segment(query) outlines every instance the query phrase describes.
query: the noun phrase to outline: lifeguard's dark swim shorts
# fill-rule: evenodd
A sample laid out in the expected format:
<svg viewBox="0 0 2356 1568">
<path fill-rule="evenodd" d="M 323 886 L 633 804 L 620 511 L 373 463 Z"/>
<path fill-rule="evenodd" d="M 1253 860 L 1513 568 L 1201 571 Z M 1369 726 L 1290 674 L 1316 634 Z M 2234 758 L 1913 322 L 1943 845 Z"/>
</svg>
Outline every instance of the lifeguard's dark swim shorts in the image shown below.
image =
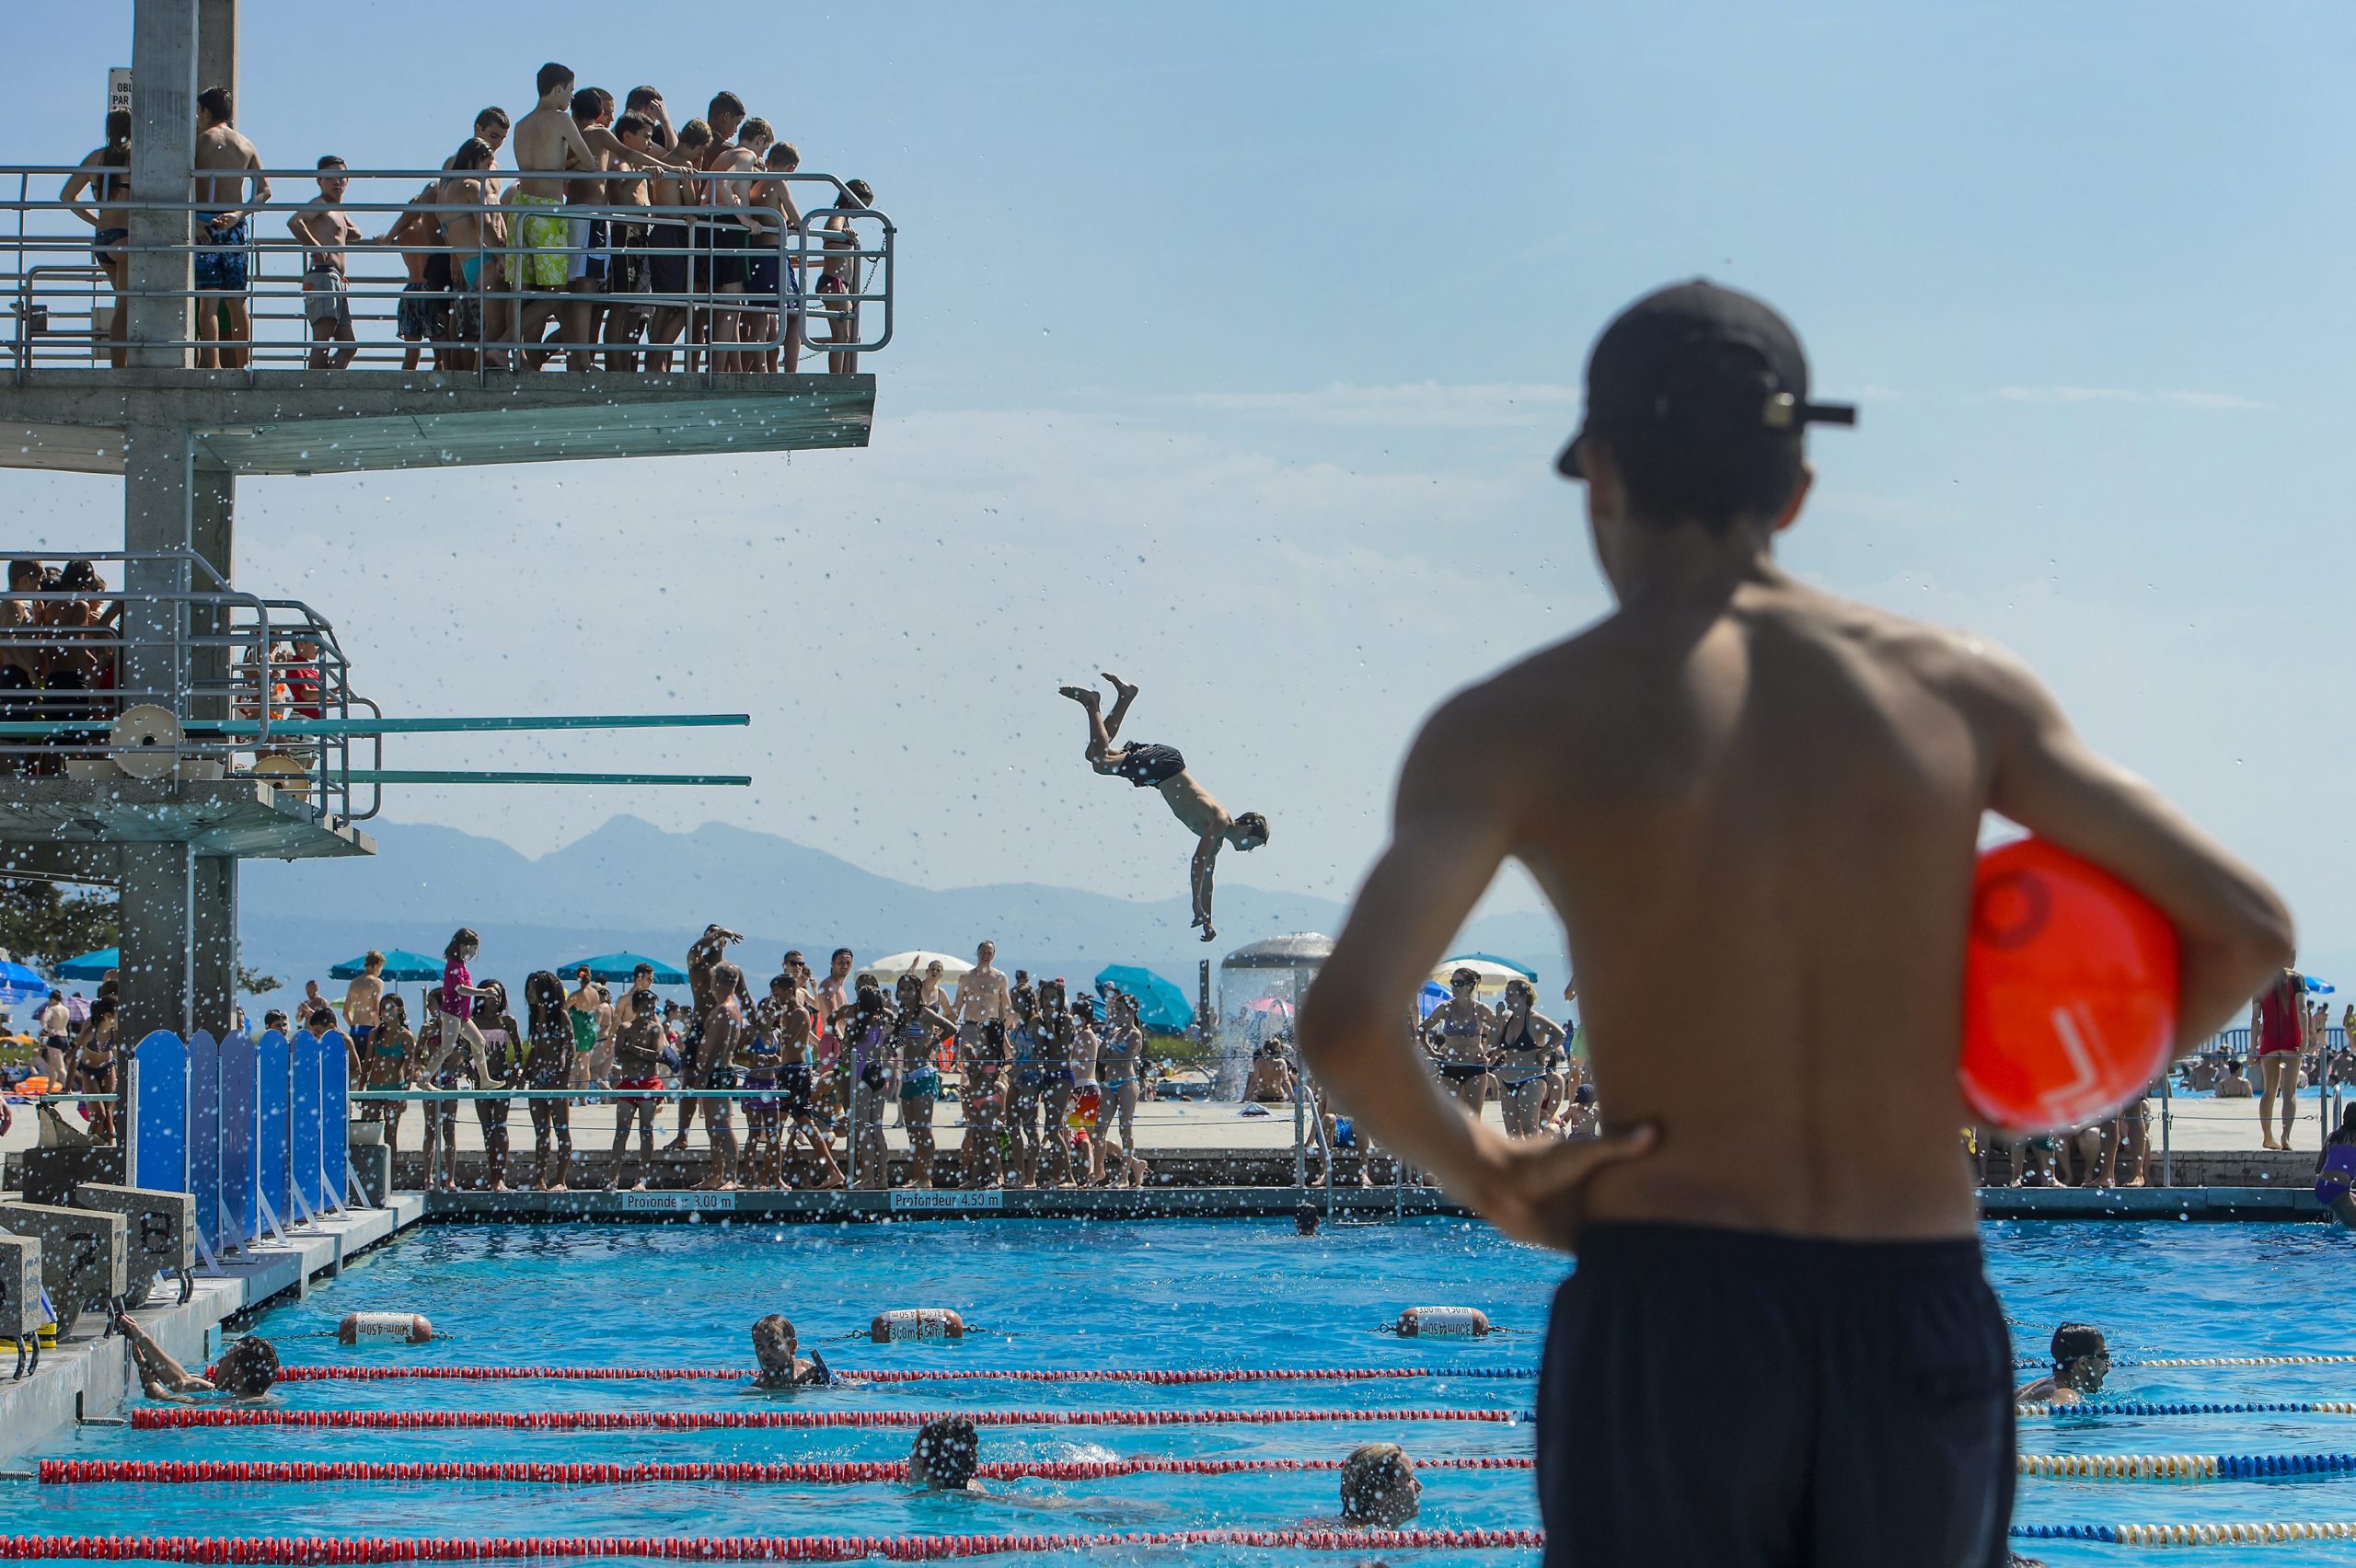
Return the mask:
<svg viewBox="0 0 2356 1568">
<path fill-rule="evenodd" d="M 1974 1240 L 1858 1244 L 1697 1227 L 1599 1223 L 1583 1237 L 1576 1271 L 1556 1295 L 1542 1369 L 1536 1462 L 1550 1568 L 2003 1568 L 2015 1478 L 2009 1337 Z"/>
</svg>

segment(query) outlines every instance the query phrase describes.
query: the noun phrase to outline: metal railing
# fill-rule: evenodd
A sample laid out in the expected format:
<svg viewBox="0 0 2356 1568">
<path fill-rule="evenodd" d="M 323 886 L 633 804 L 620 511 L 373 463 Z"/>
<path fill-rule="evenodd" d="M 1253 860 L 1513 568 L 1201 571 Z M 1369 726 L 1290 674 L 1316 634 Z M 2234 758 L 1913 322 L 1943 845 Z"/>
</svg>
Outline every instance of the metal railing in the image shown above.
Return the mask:
<svg viewBox="0 0 2356 1568">
<path fill-rule="evenodd" d="M 91 569 L 86 586 L 67 587 L 44 576 L 44 587 L 0 591 L 0 771 L 11 777 L 143 778 L 191 782 L 229 777 L 256 778 L 306 803 L 313 820 L 341 824 L 373 816 L 381 804 L 381 786 L 364 781 L 365 809 L 354 803 L 353 741 L 374 747 L 361 778 L 381 768 L 381 735 L 304 732 L 312 722 L 382 717 L 377 704 L 351 691 L 349 664 L 331 624 L 307 604 L 234 590 L 195 552 L 93 552 L 72 558 Z M 129 733 L 121 718 L 140 708 L 161 709 L 176 721 L 177 734 Z M 37 548 L 4 552 L 11 563 L 56 561 L 58 553 Z M 142 580 L 140 587 L 109 585 L 108 569 Z"/>
<path fill-rule="evenodd" d="M 215 241 L 200 221 L 225 204 L 117 191 L 102 202 L 90 191 L 73 203 L 38 190 L 90 171 L 53 166 L 0 166 L 7 218 L 8 352 L 17 379 L 35 369 L 104 366 L 124 352 L 112 325 L 133 299 L 191 301 L 198 330 L 142 345 L 194 355 L 200 368 L 417 368 L 430 355 L 435 369 L 481 374 L 539 369 L 552 359 L 578 369 L 757 372 L 795 368 L 805 352 L 846 371 L 892 340 L 894 224 L 829 175 L 767 172 L 693 172 L 702 202 L 619 205 L 594 197 L 544 208 L 519 203 L 514 170 L 339 170 L 350 187 L 331 209 L 383 234 L 344 249 L 333 287 L 322 282 L 317 250 L 286 228 L 308 202 L 279 200 L 250 209 L 240 228 Z M 243 269 L 244 287 L 134 289 L 133 258 L 161 251 Z M 135 212 L 191 224 L 189 240 L 157 248 L 118 236 L 99 254 L 85 210 L 126 231 Z M 776 208 L 710 198 L 763 184 L 811 190 L 825 202 L 789 223 Z M 308 199 L 322 170 L 243 170 Z M 445 184 L 470 174 L 497 182 L 499 200 L 454 202 Z M 615 180 L 611 172 L 530 175 L 576 190 Z M 387 243 L 403 216 L 432 235 Z"/>
</svg>

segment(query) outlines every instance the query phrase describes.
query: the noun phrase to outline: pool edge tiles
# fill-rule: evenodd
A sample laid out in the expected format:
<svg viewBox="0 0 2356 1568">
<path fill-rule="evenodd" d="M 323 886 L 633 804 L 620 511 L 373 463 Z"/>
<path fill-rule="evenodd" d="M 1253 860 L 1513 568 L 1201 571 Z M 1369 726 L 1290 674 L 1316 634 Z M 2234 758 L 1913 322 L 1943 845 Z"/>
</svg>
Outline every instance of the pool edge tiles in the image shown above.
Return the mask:
<svg viewBox="0 0 2356 1568">
<path fill-rule="evenodd" d="M 212 1328 L 237 1314 L 288 1294 L 306 1292 L 315 1277 L 338 1272 L 343 1262 L 380 1245 L 423 1222 L 426 1205 L 420 1194 L 393 1194 L 387 1208 L 356 1210 L 290 1230 L 283 1245 L 258 1245 L 196 1277 L 192 1294 L 185 1305 L 167 1292 L 133 1314 L 165 1350 L 188 1366 L 202 1366 Z M 103 1312 L 84 1312 L 73 1334 L 43 1352 L 38 1370 L 19 1381 L 0 1373 L 0 1462 L 41 1447 L 82 1420 L 109 1415 L 120 1408 L 137 1386 L 123 1341 L 107 1333 Z"/>
</svg>

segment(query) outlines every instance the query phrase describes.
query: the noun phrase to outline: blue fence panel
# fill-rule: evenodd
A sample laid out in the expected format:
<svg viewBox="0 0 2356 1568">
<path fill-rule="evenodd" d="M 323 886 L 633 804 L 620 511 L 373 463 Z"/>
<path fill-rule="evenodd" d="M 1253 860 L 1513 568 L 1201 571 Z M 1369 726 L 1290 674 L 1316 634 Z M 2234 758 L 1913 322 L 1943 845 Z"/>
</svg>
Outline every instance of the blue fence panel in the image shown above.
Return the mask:
<svg viewBox="0 0 2356 1568">
<path fill-rule="evenodd" d="M 129 1152 L 129 1170 L 131 1183 L 160 1191 L 187 1192 L 189 1077 L 187 1048 L 175 1033 L 159 1030 L 140 1040 L 132 1054 L 137 1091 L 133 1104 Z"/>
<path fill-rule="evenodd" d="M 220 1043 L 220 1081 L 221 1235 L 215 1246 L 239 1246 L 260 1233 L 258 1196 L 261 1190 L 259 1139 L 260 1056 L 256 1044 L 243 1032 L 234 1032 Z"/>
<path fill-rule="evenodd" d="M 351 1040 L 341 1031 L 332 1031 L 323 1037 L 321 1139 L 322 1181 L 326 1192 L 341 1201 L 349 1196 L 344 1180 L 349 1159 L 348 1137 Z"/>
<path fill-rule="evenodd" d="M 188 1041 L 188 1082 L 189 1191 L 193 1197 L 196 1230 L 216 1251 L 221 1245 L 221 1160 L 220 1049 L 210 1032 L 200 1031 Z"/>
<path fill-rule="evenodd" d="M 256 1161 L 260 1191 L 283 1227 L 297 1218 L 290 1203 L 289 1098 L 291 1082 L 290 1046 L 283 1033 L 274 1030 L 266 1032 L 257 1047 Z"/>
<path fill-rule="evenodd" d="M 315 1215 L 321 1210 L 322 1161 L 322 1086 L 324 1052 L 320 1040 L 306 1029 L 298 1031 L 290 1042 L 289 1146 L 290 1186 L 299 1200 L 300 1209 Z"/>
</svg>

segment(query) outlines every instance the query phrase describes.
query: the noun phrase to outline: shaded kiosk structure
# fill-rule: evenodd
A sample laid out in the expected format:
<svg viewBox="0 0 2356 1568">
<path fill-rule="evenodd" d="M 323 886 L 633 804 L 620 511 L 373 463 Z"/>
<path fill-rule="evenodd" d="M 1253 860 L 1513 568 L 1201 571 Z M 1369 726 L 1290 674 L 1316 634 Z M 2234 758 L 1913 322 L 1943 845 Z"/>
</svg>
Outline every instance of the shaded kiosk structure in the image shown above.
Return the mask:
<svg viewBox="0 0 2356 1568">
<path fill-rule="evenodd" d="M 402 732 L 743 724 L 744 715 L 389 717 L 360 693 L 329 616 L 307 604 L 257 595 L 236 586 L 238 482 L 263 476 L 860 446 L 867 443 L 876 390 L 871 375 L 778 375 L 745 369 L 761 340 L 739 354 L 676 352 L 674 374 L 597 368 L 502 369 L 484 344 L 467 369 L 402 371 L 391 326 L 406 273 L 396 252 L 353 251 L 350 300 L 365 344 L 351 367 L 313 367 L 299 282 L 304 261 L 283 219 L 310 191 L 311 169 L 267 170 L 279 197 L 249 224 L 250 327 L 240 340 L 198 331 L 199 311 L 232 319 L 193 287 L 195 98 L 202 86 L 238 87 L 238 0 L 133 0 L 129 185 L 109 202 L 127 214 L 126 275 L 118 290 L 90 263 L 90 233 L 55 196 L 70 168 L 1 169 L 17 231 L 0 240 L 10 299 L 10 362 L 0 383 L 0 465 L 122 478 L 122 548 L 69 552 L 98 563 L 109 587 L 10 594 L 34 616 L 6 627 L 9 659 L 47 670 L 33 691 L 11 678 L 0 691 L 0 876 L 89 882 L 121 889 L 123 1036 L 229 1031 L 234 1009 L 239 860 L 371 855 L 375 846 L 363 827 L 388 784 L 459 782 L 745 784 L 732 776 L 401 771 L 383 766 L 383 737 Z M 872 352 L 890 339 L 892 224 L 825 176 L 797 176 L 822 188 L 803 231 L 778 239 L 783 266 L 848 268 L 852 286 L 822 310 L 844 347 Z M 437 171 L 354 169 L 349 211 L 376 230 Z M 695 327 L 742 315 L 743 300 L 707 294 L 674 301 Z M 69 551 L 6 540 L 6 558 L 59 558 Z M 823 258 L 810 237 L 832 213 L 842 219 Z M 774 334 L 801 327 L 770 312 Z"/>
<path fill-rule="evenodd" d="M 1255 1050 L 1279 1031 L 1290 1034 L 1297 1008 L 1334 948 L 1333 940 L 1320 933 L 1292 933 L 1267 939 L 1232 951 L 1220 961 L 1218 1008 L 1218 1047 L 1213 1098 L 1222 1100 L 1240 1099 Z"/>
</svg>

